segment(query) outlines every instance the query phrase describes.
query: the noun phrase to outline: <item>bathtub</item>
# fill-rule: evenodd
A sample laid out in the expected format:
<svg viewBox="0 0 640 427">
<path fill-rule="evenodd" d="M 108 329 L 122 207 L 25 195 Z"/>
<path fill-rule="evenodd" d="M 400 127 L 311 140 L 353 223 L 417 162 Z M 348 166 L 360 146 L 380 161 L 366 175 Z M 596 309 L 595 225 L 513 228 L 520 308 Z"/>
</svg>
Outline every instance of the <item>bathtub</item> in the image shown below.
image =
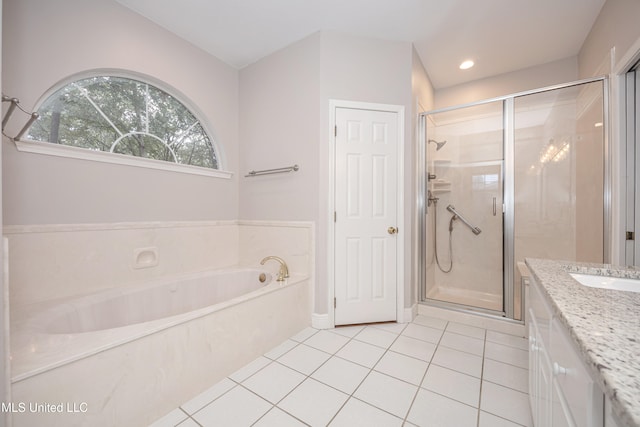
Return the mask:
<svg viewBox="0 0 640 427">
<path fill-rule="evenodd" d="M 48 309 L 32 320 L 31 329 L 53 334 L 71 334 L 100 331 L 164 319 L 169 324 L 175 321 L 181 321 L 199 315 L 201 310 L 213 306 L 236 302 L 235 299 L 259 290 L 272 282 L 272 274 L 265 271 L 253 269 L 237 269 L 221 271 L 209 272 L 173 278 L 121 290 L 113 290 L 60 303 Z"/>
<path fill-rule="evenodd" d="M 12 402 L 27 409 L 13 413 L 13 426 L 146 425 L 164 415 L 308 325 L 311 317 L 309 278 L 294 275 L 285 282 L 276 282 L 272 274 L 255 268 L 206 271 L 143 283 L 81 297 L 22 307 L 12 314 L 11 347 Z"/>
</svg>

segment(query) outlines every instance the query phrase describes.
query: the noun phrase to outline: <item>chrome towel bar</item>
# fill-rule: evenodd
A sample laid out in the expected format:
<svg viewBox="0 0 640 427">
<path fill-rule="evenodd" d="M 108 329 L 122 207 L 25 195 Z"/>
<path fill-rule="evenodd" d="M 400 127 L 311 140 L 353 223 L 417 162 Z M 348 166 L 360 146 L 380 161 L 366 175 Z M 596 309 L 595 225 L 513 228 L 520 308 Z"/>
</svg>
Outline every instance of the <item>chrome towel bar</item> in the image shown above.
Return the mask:
<svg viewBox="0 0 640 427">
<path fill-rule="evenodd" d="M 263 170 L 257 171 L 253 170 L 249 172 L 245 177 L 253 177 L 263 175 L 294 172 L 299 170 L 299 166 L 297 164 L 292 166 L 272 169 Z"/>
<path fill-rule="evenodd" d="M 3 135 L 5 127 L 14 111 L 16 107 L 20 110 L 26 114 L 30 116 L 27 122 L 16 136 L 12 138 L 5 134 L 9 138 L 15 141 L 20 139 L 33 123 L 33 122 L 39 118 L 38 113 L 34 112 L 30 112 L 22 108 L 19 104 L 20 102 L 18 98 L 12 98 L 2 94 L 2 102 L 9 102 L 10 104 L 8 108 L 2 121 L 2 129 Z"/>
</svg>

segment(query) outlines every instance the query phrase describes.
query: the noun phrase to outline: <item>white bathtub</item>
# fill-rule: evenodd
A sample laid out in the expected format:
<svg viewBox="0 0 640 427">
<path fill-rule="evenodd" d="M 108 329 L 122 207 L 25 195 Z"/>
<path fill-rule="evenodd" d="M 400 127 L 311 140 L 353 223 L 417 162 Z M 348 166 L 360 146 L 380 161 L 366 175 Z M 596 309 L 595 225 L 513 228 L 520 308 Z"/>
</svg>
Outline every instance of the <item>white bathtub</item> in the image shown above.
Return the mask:
<svg viewBox="0 0 640 427">
<path fill-rule="evenodd" d="M 48 309 L 33 320 L 34 329 L 54 334 L 73 334 L 110 329 L 179 316 L 189 313 L 201 314 L 199 310 L 229 302 L 235 302 L 235 299 L 259 290 L 272 282 L 272 275 L 268 271 L 253 269 L 235 269 L 201 273 L 169 279 L 121 290 L 116 290 L 66 301 Z M 174 320 L 185 320 L 181 317 Z"/>
<path fill-rule="evenodd" d="M 236 269 L 222 271 L 208 271 L 160 280 L 82 297 L 24 307 L 13 313 L 12 332 L 12 402 L 35 403 L 64 404 L 64 408 L 82 408 L 87 411 L 13 413 L 14 426 L 48 425 L 57 426 L 145 425 L 158 418 L 310 324 L 309 278 L 294 275 L 285 282 L 276 282 L 270 273 L 254 269 Z M 262 272 L 266 277 L 264 284 L 258 279 Z"/>
</svg>

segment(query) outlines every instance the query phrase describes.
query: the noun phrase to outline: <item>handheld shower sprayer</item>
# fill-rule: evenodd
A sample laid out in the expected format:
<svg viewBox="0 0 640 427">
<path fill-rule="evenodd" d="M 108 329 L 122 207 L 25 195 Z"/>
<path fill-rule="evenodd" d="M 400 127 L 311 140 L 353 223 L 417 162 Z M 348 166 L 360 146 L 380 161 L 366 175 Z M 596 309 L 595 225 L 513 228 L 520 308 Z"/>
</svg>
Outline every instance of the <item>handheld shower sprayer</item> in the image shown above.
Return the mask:
<svg viewBox="0 0 640 427">
<path fill-rule="evenodd" d="M 428 143 L 435 143 L 436 145 L 436 151 L 440 150 L 447 142 L 446 140 L 445 140 L 441 142 L 431 139 L 430 140 L 429 138 Z"/>
</svg>

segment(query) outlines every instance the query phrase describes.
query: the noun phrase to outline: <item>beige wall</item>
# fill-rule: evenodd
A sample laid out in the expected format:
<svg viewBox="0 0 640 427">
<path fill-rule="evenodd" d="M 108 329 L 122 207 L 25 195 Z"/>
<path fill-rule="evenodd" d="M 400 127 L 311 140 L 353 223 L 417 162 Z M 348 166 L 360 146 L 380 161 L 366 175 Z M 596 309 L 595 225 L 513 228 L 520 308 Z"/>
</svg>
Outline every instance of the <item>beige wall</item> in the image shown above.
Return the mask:
<svg viewBox="0 0 640 427">
<path fill-rule="evenodd" d="M 317 227 L 315 313 L 324 314 L 328 310 L 327 245 L 329 196 L 329 101 L 333 99 L 373 103 L 401 105 L 405 107 L 405 229 L 405 305 L 410 306 L 414 300 L 411 290 L 413 248 L 411 226 L 413 219 L 414 177 L 414 116 L 418 97 L 427 106 L 431 105 L 432 91 L 428 78 L 421 64 L 415 62 L 412 46 L 408 43 L 368 39 L 330 32 L 321 32 L 310 36 L 241 70 L 240 78 L 241 129 L 240 172 L 243 176 L 248 170 L 278 167 L 296 163 L 300 165 L 300 171 L 292 174 L 255 178 L 240 178 L 240 219 L 289 219 L 314 221 Z"/>
<path fill-rule="evenodd" d="M 436 90 L 435 103 L 436 109 L 464 104 L 544 87 L 573 81 L 578 79 L 578 69 L 577 56 L 561 60 L 487 78 L 447 88 Z"/>
<path fill-rule="evenodd" d="M 404 266 L 405 306 L 409 306 L 405 296 L 411 292 L 411 262 L 413 255 L 411 244 L 411 213 L 414 197 L 412 182 L 413 177 L 412 124 L 413 103 L 411 82 L 412 74 L 412 47 L 410 43 L 368 39 L 329 32 L 322 32 L 321 37 L 321 82 L 320 141 L 329 141 L 329 100 L 333 99 L 373 103 L 400 105 L 404 107 L 405 122 L 404 127 L 405 143 L 404 158 L 405 185 L 404 198 L 404 252 L 405 262 Z M 327 283 L 326 264 L 328 222 L 328 172 L 329 168 L 328 147 L 322 142 L 317 150 L 320 163 L 318 220 L 318 284 Z M 318 288 L 315 308 L 317 313 L 327 313 L 327 286 Z"/>
<path fill-rule="evenodd" d="M 177 96 L 188 100 L 202 119 L 214 130 L 223 159 L 224 168 L 234 172 L 238 171 L 238 76 L 236 70 L 113 1 L 59 0 L 51 3 L 33 0 L 5 1 L 3 15 L 3 91 L 10 96 L 19 98 L 24 109 L 34 109 L 43 94 L 60 81 L 80 72 L 97 69 L 119 69 L 132 71 L 169 85 Z M 84 223 L 153 220 L 237 219 L 238 201 L 237 176 L 228 180 L 132 167 L 18 152 L 12 142 L 3 137 L 3 191 L 5 224 Z M 17 113 L 7 127 L 7 134 L 15 135 L 25 122 Z"/>
<path fill-rule="evenodd" d="M 105 69 L 130 70 L 171 86 L 180 96 L 189 101 L 216 132 L 226 169 L 235 173 L 233 179 L 227 180 L 19 152 L 9 140 L 3 140 L 5 223 L 13 225 L 150 221 L 247 219 L 308 220 L 317 222 L 317 273 L 316 312 L 327 313 L 326 268 L 327 263 L 328 153 L 329 99 L 401 105 L 405 107 L 405 246 L 406 304 L 410 306 L 414 298 L 411 292 L 413 246 L 411 225 L 415 218 L 412 205 L 414 190 L 414 135 L 417 98 L 427 108 L 432 107 L 433 92 L 427 76 L 409 43 L 366 39 L 328 32 L 315 34 L 238 72 L 120 5 L 104 0 L 89 3 L 78 0 L 64 0 L 54 3 L 26 0 L 5 5 L 4 38 L 4 86 L 6 94 L 19 97 L 24 108 L 35 108 L 42 95 L 58 82 L 84 70 Z M 299 163 L 299 173 L 258 178 L 244 178 L 248 170 L 279 167 Z M 23 124 L 16 119 L 7 131 L 13 135 Z M 48 31 L 52 21 L 60 31 Z M 85 17 L 98 15 L 100 19 L 90 20 Z"/>
<path fill-rule="evenodd" d="M 610 50 L 615 47 L 615 54 L 614 63 L 624 57 L 628 51 L 640 38 L 640 27 L 637 22 L 640 15 L 640 2 L 636 0 L 607 0 L 594 24 L 581 49 L 578 56 L 579 74 L 582 79 L 599 74 L 610 72 Z"/>
<path fill-rule="evenodd" d="M 640 2 L 636 0 L 607 0 L 586 39 L 578 55 L 579 73 L 581 79 L 596 75 L 609 74 L 611 78 L 609 85 L 610 90 L 609 144 L 611 179 L 611 223 L 610 262 L 622 265 L 626 264 L 624 232 L 627 228 L 626 221 L 626 158 L 626 152 L 624 136 L 624 98 L 620 95 L 619 77 L 616 73 L 626 73 L 640 52 L 640 27 L 637 20 L 640 15 Z"/>
<path fill-rule="evenodd" d="M 54 2 L 23 0 L 4 3 L 3 89 L 8 95 L 19 97 L 26 108 L 35 107 L 43 94 L 58 82 L 81 71 L 104 68 L 133 70 L 154 80 L 163 81 L 190 102 L 214 130 L 222 152 L 225 168 L 235 173 L 231 180 L 211 178 L 18 152 L 10 141 L 3 139 L 3 183 L 5 224 L 78 223 L 165 220 L 264 219 L 315 221 L 318 229 L 316 312 L 326 312 L 326 282 L 328 166 L 329 115 L 328 100 L 333 99 L 403 105 L 405 109 L 405 255 L 406 307 L 414 302 L 416 271 L 411 262 L 416 247 L 414 210 L 417 127 L 416 115 L 421 106 L 428 110 L 480 100 L 569 81 L 588 74 L 599 66 L 612 46 L 623 52 L 637 39 L 639 30 L 632 24 L 640 6 L 635 0 L 608 0 L 579 56 L 435 91 L 410 43 L 367 39 L 329 32 L 317 33 L 241 70 L 236 70 L 111 0 L 61 0 Z M 243 178 L 249 170 L 284 166 L 299 163 L 299 173 L 259 178 Z M 12 119 L 7 133 L 14 134 L 24 122 Z M 57 31 L 49 30 L 54 22 Z"/>
<path fill-rule="evenodd" d="M 239 176 L 240 200 L 239 215 L 241 219 L 254 219 L 305 220 L 316 219 L 318 198 L 317 189 L 318 171 L 317 152 L 319 143 L 320 75 L 320 58 L 319 54 L 320 38 L 319 32 L 240 70 L 240 112 L 241 122 L 240 135 Z M 298 172 L 257 177 L 245 177 L 248 171 L 278 168 L 298 164 L 300 168 Z"/>
</svg>

